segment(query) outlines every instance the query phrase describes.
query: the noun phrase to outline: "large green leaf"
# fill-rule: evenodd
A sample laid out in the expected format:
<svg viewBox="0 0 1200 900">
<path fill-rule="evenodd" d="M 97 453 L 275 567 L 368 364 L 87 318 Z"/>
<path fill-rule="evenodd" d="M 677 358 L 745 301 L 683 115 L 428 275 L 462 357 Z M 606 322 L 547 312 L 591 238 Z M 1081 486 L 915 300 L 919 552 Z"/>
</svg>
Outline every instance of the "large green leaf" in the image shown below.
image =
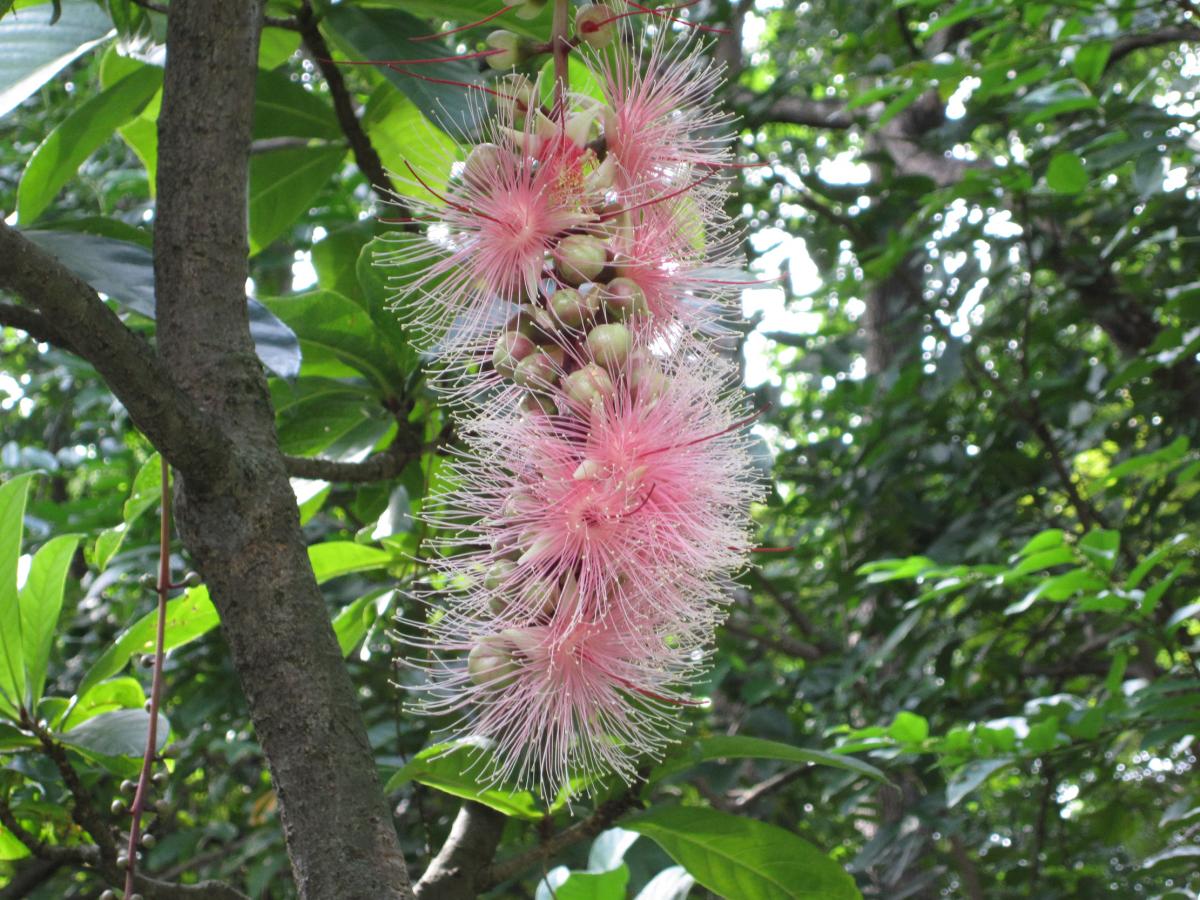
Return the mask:
<svg viewBox="0 0 1200 900">
<path fill-rule="evenodd" d="M 792 833 L 776 826 L 706 808 L 655 808 L 626 822 L 622 826 L 652 839 L 701 884 L 720 896 L 745 900 L 857 900 L 861 895 L 849 875 L 827 855 Z"/>
<path fill-rule="evenodd" d="M 287 72 L 260 71 L 256 78 L 253 136 L 256 140 L 279 137 L 306 137 L 339 140 L 342 135 L 331 104 L 316 93 L 288 77 Z"/>
<path fill-rule="evenodd" d="M 63 743 L 102 757 L 140 757 L 144 754 L 151 716 L 143 709 L 118 709 L 89 719 L 59 736 Z M 166 717 L 159 713 L 156 735 L 156 749 L 160 751 L 165 747 L 169 736 L 170 726 Z"/>
<path fill-rule="evenodd" d="M 19 596 L 24 661 L 26 674 L 27 705 L 31 709 L 36 708 L 44 688 L 49 657 L 55 630 L 62 606 L 66 577 L 80 539 L 79 535 L 62 535 L 52 539 L 42 546 L 34 556 L 24 585 Z"/>
<path fill-rule="evenodd" d="M 430 24 L 401 10 L 340 4 L 332 8 L 322 24 L 335 44 L 353 61 L 440 59 L 453 55 L 453 51 L 441 41 L 413 42 L 408 38 L 430 34 Z M 470 97 L 471 91 L 457 84 L 444 82 L 479 83 L 478 70 L 469 60 L 421 64 L 413 70 L 426 77 L 418 78 L 403 71 L 404 66 L 380 67 L 382 76 L 411 99 L 426 118 L 456 136 L 475 132 L 474 110 L 480 106 L 478 99 Z"/>
<path fill-rule="evenodd" d="M 490 787 L 485 776 L 491 766 L 490 749 L 481 743 L 466 740 L 433 745 L 422 750 L 388 780 L 384 790 L 391 792 L 412 780 L 460 798 L 473 800 L 512 817 L 531 820 L 543 818 L 544 813 L 538 809 L 537 800 L 531 792 L 501 785 Z"/>
<path fill-rule="evenodd" d="M 119 301 L 142 316 L 153 319 L 155 312 L 153 257 L 149 249 L 134 243 L 105 236 L 80 232 L 38 230 L 22 232 L 24 236 L 52 255 L 97 290 Z M 257 300 L 248 297 L 249 328 L 258 355 L 265 365 L 281 377 L 292 378 L 299 372 L 300 350 L 295 334 Z"/>
<path fill-rule="evenodd" d="M 116 130 L 134 117 L 158 91 L 162 82 L 162 69 L 154 66 L 141 65 L 127 76 L 79 106 L 43 140 L 28 161 L 18 188 L 17 210 L 20 222 L 26 225 L 35 221 L 49 205 L 61 188 L 72 178 L 79 167 L 92 153 L 111 138 Z"/>
<path fill-rule="evenodd" d="M 623 863 L 615 868 L 601 872 L 570 871 L 565 867 L 559 867 L 551 871 L 538 885 L 534 900 L 625 900 L 627 887 L 630 875 L 628 867 Z"/>
<path fill-rule="evenodd" d="M 54 8 L 50 4 L 21 10 L 0 20 L 0 117 L 5 116 L 75 59 L 102 42 L 114 33 L 110 17 L 96 4 L 87 0 L 63 0 L 60 19 L 54 23 Z"/>
<path fill-rule="evenodd" d="M 87 672 L 78 687 L 77 696 L 83 696 L 100 682 L 120 672 L 134 655 L 154 652 L 157 611 L 152 611 L 142 617 L 113 641 Z M 205 587 L 201 586 L 189 590 L 183 595 L 168 602 L 165 629 L 164 650 L 170 650 L 194 640 L 218 625 L 219 618 Z"/>
<path fill-rule="evenodd" d="M 439 194 L 444 194 L 453 163 L 461 156 L 453 139 L 431 124 L 412 101 L 389 85 L 382 85 L 370 96 L 363 118 L 363 125 L 386 168 L 390 171 L 395 189 L 400 194 L 428 202 L 437 202 L 437 197 L 413 177 L 408 167 L 412 167 L 428 187 Z"/>
<path fill-rule="evenodd" d="M 668 759 L 652 773 L 650 780 L 655 781 L 678 773 L 701 763 L 718 759 L 751 758 L 778 760 L 792 763 L 827 766 L 853 772 L 876 780 L 887 781 L 886 775 L 877 768 L 854 757 L 806 748 L 796 747 L 785 743 L 745 736 L 718 736 L 697 739 L 685 753 Z"/>
<path fill-rule="evenodd" d="M 318 194 L 338 170 L 346 153 L 344 146 L 313 146 L 309 147 L 289 147 L 253 155 L 250 162 L 250 189 L 249 206 L 251 255 L 259 253 L 279 237 L 308 210 Z"/>
<path fill-rule="evenodd" d="M 26 474 L 12 479 L 0 486 L 0 714 L 15 718 L 25 695 L 25 667 L 23 655 L 22 624 L 16 581 L 24 524 L 24 511 L 33 474 Z"/>
<path fill-rule="evenodd" d="M 401 393 L 408 373 L 404 367 L 406 360 L 398 359 L 389 344 L 380 333 L 367 311 L 353 300 L 331 291 L 318 290 L 288 297 L 264 299 L 268 308 L 282 319 L 298 336 L 307 358 L 309 348 L 326 351 L 367 378 L 384 397 Z"/>
</svg>

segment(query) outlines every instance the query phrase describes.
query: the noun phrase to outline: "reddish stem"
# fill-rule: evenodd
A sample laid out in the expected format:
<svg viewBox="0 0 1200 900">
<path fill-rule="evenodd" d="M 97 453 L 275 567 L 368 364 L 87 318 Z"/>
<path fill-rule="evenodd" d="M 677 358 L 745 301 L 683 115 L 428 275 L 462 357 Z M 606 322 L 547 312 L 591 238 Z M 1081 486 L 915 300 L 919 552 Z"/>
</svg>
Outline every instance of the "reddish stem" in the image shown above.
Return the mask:
<svg viewBox="0 0 1200 900">
<path fill-rule="evenodd" d="M 166 457 L 161 457 L 161 476 L 160 557 L 156 590 L 157 604 L 156 640 L 150 703 L 147 741 L 135 795 L 131 805 L 131 825 L 128 845 L 124 894 L 127 899 L 133 896 L 137 859 L 137 850 L 141 836 L 141 822 L 149 789 L 151 768 L 157 755 L 157 732 L 159 707 L 161 702 L 167 596 L 171 586 L 170 573 L 170 470 Z"/>
<path fill-rule="evenodd" d="M 498 11 L 477 21 L 451 29 L 437 33 L 410 38 L 411 42 L 421 42 L 451 35 L 459 32 L 466 31 L 487 23 L 503 15 L 516 7 L 512 5 L 508 5 L 503 7 Z"/>
<path fill-rule="evenodd" d="M 555 87 L 554 92 L 555 100 L 554 107 L 556 116 L 565 120 L 566 110 L 566 94 L 569 87 L 569 77 L 568 56 L 572 45 L 568 34 L 569 24 L 569 0 L 554 0 L 554 6 L 550 41 L 554 62 Z"/>
</svg>

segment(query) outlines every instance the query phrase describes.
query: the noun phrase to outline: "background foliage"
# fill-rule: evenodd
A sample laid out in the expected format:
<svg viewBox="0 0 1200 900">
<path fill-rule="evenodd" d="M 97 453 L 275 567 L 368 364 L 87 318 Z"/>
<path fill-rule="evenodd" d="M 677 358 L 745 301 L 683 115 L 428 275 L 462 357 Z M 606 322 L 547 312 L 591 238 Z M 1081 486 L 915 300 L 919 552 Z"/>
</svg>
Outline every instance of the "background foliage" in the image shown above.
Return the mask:
<svg viewBox="0 0 1200 900">
<path fill-rule="evenodd" d="M 695 20 L 730 28 L 711 48 L 731 69 L 728 101 L 741 115 L 739 193 L 753 268 L 781 282 L 747 293 L 746 375 L 769 410 L 757 426 L 773 456 L 774 495 L 756 514 L 770 554 L 743 578 L 690 731 L 617 830 L 568 850 L 506 882 L 495 895 L 617 898 L 855 896 L 843 867 L 864 895 L 882 897 L 1196 897 L 1200 887 L 1198 596 L 1200 239 L 1196 86 L 1200 11 L 1190 2 L 704 0 L 689 10 Z M 296 8 L 271 2 L 260 57 L 249 203 L 254 339 L 269 371 L 281 445 L 292 456 L 354 463 L 384 451 L 383 478 L 360 482 L 296 462 L 294 484 L 314 567 L 355 683 L 412 870 L 421 871 L 466 796 L 509 815 L 500 857 L 537 843 L 592 806 L 544 809 L 532 796 L 481 790 L 463 771 L 470 747 L 440 758 L 428 750 L 436 723 L 405 714 L 388 628 L 428 535 L 414 521 L 453 437 L 369 261 L 379 233 L 368 180 L 335 105 L 344 89 L 385 168 L 438 161 L 454 146 L 429 120 L 464 109 L 463 91 L 384 70 L 349 68 L 339 89 L 314 61 L 311 27 L 338 59 L 437 55 L 406 38 L 442 28 L 445 4 L 379 0 Z M 33 855 L 12 822 L 49 847 L 82 842 L 62 774 L 35 734 L 60 742 L 98 808 L 107 808 L 142 751 L 151 597 L 137 582 L 156 562 L 159 461 L 92 369 L 46 335 L 23 331 L 19 305 L 2 305 L 0 509 L 0 791 L 7 811 L 0 848 L 0 896 L 93 897 L 102 885 L 91 872 Z M 125 0 L 0 4 L 0 207 L 21 230 L 108 296 L 127 322 L 152 336 L 154 179 L 165 16 Z M 204 587 L 171 601 L 166 708 L 174 756 L 144 867 L 167 880 L 225 879 L 256 898 L 292 896 L 274 796 Z M 495 11 L 495 2 L 458 3 L 464 21 Z M 476 70 L 446 63 L 427 74 L 471 80 Z M 544 35 L 547 16 L 506 26 Z M 599 785 L 597 804 L 621 789 Z"/>
</svg>

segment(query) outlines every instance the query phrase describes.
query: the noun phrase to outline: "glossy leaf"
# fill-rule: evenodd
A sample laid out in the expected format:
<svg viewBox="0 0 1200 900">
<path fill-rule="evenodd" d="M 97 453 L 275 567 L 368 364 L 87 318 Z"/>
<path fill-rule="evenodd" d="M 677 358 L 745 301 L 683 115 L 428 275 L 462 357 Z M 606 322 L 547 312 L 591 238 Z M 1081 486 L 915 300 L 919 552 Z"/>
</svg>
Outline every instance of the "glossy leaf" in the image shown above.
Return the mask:
<svg viewBox="0 0 1200 900">
<path fill-rule="evenodd" d="M 253 155 L 250 162 L 250 246 L 252 255 L 260 253 L 305 214 L 321 190 L 340 167 L 346 153 L 344 146 L 314 146 L 308 147 L 279 149 Z"/>
<path fill-rule="evenodd" d="M 0 485 L 0 713 L 14 719 L 26 695 L 21 613 L 17 588 L 17 571 L 24 528 L 24 515 L 27 497 L 34 476 L 27 474 L 12 479 Z"/>
<path fill-rule="evenodd" d="M 70 746 L 104 757 L 141 757 L 145 749 L 151 715 L 142 709 L 121 709 L 91 718 L 59 736 L 62 741 Z M 156 735 L 156 749 L 160 751 L 165 747 L 169 739 L 170 725 L 165 716 L 159 713 Z"/>
<path fill-rule="evenodd" d="M 718 895 L 746 900 L 857 900 L 861 895 L 849 875 L 829 857 L 791 832 L 773 825 L 705 808 L 654 808 L 621 824 L 653 840 L 702 885 Z"/>
<path fill-rule="evenodd" d="M 20 222 L 25 225 L 32 223 L 46 210 L 58 192 L 74 175 L 80 166 L 91 154 L 112 137 L 115 130 L 135 117 L 159 89 L 162 83 L 162 69 L 144 65 L 81 105 L 49 134 L 34 152 L 25 168 L 18 190 L 17 209 Z"/>
<path fill-rule="evenodd" d="M 25 583 L 19 594 L 20 614 L 26 683 L 26 701 L 30 709 L 36 708 L 44 689 L 50 653 L 60 612 L 62 608 L 66 577 L 80 539 L 79 535 L 60 535 L 45 543 L 33 557 Z"/>
<path fill-rule="evenodd" d="M 699 739 L 692 744 L 688 751 L 675 758 L 668 758 L 651 776 L 651 781 L 665 778 L 703 762 L 721 759 L 771 759 L 797 764 L 825 766 L 851 772 L 881 781 L 887 781 L 886 775 L 877 768 L 854 757 L 796 746 L 748 736 L 728 736 L 718 735 Z"/>
<path fill-rule="evenodd" d="M 111 19 L 96 4 L 85 0 L 63 0 L 60 20 L 53 24 L 53 7 L 46 5 L 21 10 L 19 21 L 16 15 L 9 15 L 0 20 L 0 118 L 5 116 L 78 57 L 97 46 L 114 33 Z"/>
<path fill-rule="evenodd" d="M 464 741 L 433 745 L 421 751 L 388 779 L 385 790 L 389 792 L 396 790 L 412 780 L 460 798 L 473 800 L 514 818 L 535 820 L 544 817 L 535 797 L 528 791 L 488 785 L 486 776 L 490 751 L 486 745 Z"/>
<path fill-rule="evenodd" d="M 23 231 L 24 236 L 52 255 L 97 290 L 121 302 L 140 315 L 153 319 L 155 314 L 153 258 L 150 250 L 136 244 L 99 235 L 55 230 L 57 231 Z M 299 372 L 300 360 L 299 345 L 293 332 L 256 300 L 248 298 L 249 326 L 257 354 L 264 364 L 281 377 L 293 377 Z"/>
</svg>

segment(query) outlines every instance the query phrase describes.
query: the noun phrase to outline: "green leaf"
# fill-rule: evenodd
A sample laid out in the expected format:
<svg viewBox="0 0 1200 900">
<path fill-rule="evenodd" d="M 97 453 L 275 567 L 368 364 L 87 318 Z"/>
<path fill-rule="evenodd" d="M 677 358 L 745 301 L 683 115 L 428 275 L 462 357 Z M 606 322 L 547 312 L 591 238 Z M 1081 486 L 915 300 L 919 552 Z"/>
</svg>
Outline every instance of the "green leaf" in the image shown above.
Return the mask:
<svg viewBox="0 0 1200 900">
<path fill-rule="evenodd" d="M 1094 42 L 1079 47 L 1072 62 L 1072 71 L 1081 81 L 1090 86 L 1096 85 L 1105 71 L 1111 53 L 1112 45 L 1108 42 Z"/>
<path fill-rule="evenodd" d="M 135 677 L 120 677 L 107 680 L 96 685 L 83 695 L 74 697 L 67 708 L 61 724 L 54 726 L 64 730 L 69 730 L 84 722 L 101 714 L 121 709 L 142 709 L 146 698 L 142 685 Z"/>
<path fill-rule="evenodd" d="M 93 553 L 93 561 L 99 569 L 104 569 L 113 556 L 120 548 L 131 527 L 145 511 L 159 502 L 161 498 L 161 460 L 159 454 L 154 453 L 141 465 L 135 476 L 130 495 L 126 500 L 123 507 L 123 519 L 120 524 L 103 532 L 98 536 Z"/>
<path fill-rule="evenodd" d="M 19 18 L 14 15 L 5 17 L 0 23 L 0 118 L 5 116 L 73 61 L 114 34 L 111 18 L 97 4 L 88 0 L 63 0 L 61 19 L 53 25 L 53 9 L 46 6 L 23 9 Z"/>
<path fill-rule="evenodd" d="M 1086 188 L 1089 180 L 1087 172 L 1082 161 L 1076 154 L 1068 152 L 1061 152 L 1054 155 L 1050 162 L 1046 172 L 1046 180 L 1051 189 L 1058 193 L 1067 194 L 1077 194 Z"/>
<path fill-rule="evenodd" d="M 259 48 L 258 66 L 260 70 L 272 70 L 282 65 L 289 60 L 299 47 L 301 38 L 299 32 L 294 30 L 270 27 L 265 27 L 262 31 Z"/>
<path fill-rule="evenodd" d="M 488 787 L 486 774 L 491 764 L 489 747 L 481 742 L 465 740 L 434 745 L 421 751 L 386 782 L 385 790 L 391 792 L 413 780 L 457 797 L 476 801 L 511 817 L 533 820 L 544 817 L 533 794 L 527 790 L 507 789 L 503 786 Z"/>
<path fill-rule="evenodd" d="M 1125 587 L 1130 590 L 1136 589 L 1148 574 L 1166 557 L 1169 552 L 1188 538 L 1188 533 L 1181 532 L 1162 544 L 1138 563 L 1126 580 Z"/>
<path fill-rule="evenodd" d="M 1083 554 L 1104 572 L 1111 573 L 1116 563 L 1121 540 L 1120 533 L 1114 530 L 1092 529 L 1079 541 L 1079 548 Z"/>
<path fill-rule="evenodd" d="M 745 736 L 729 736 L 719 735 L 698 739 L 682 757 L 668 759 L 650 775 L 648 780 L 652 783 L 704 762 L 720 759 L 739 759 L 748 758 L 776 760 L 793 763 L 826 766 L 856 773 L 880 781 L 887 781 L 886 775 L 877 768 L 854 757 L 796 746 L 774 741 Z"/>
<path fill-rule="evenodd" d="M 379 610 L 391 602 L 392 590 L 371 592 L 347 604 L 335 617 L 332 623 L 343 657 L 347 657 L 362 640 L 378 618 Z"/>
<path fill-rule="evenodd" d="M 259 71 L 256 77 L 253 136 L 257 140 L 281 137 L 305 137 L 336 141 L 343 137 L 335 117 L 332 105 L 315 92 L 307 89 L 299 82 L 292 80 L 286 72 Z"/>
<path fill-rule="evenodd" d="M 25 666 L 23 653 L 22 620 L 16 583 L 24 525 L 24 513 L 29 489 L 34 475 L 30 473 L 13 478 L 0 486 L 0 713 L 15 719 L 18 715 L 18 708 L 25 696 Z"/>
<path fill-rule="evenodd" d="M 922 716 L 902 710 L 896 716 L 888 730 L 888 734 L 897 741 L 904 744 L 921 744 L 929 737 L 929 728 L 928 721 Z"/>
<path fill-rule="evenodd" d="M 1061 565 L 1076 563 L 1076 557 L 1073 551 L 1068 546 L 1060 546 L 1030 554 L 1022 559 L 1016 566 L 1004 573 L 1002 580 L 1006 581 Z"/>
<path fill-rule="evenodd" d="M 149 730 L 150 714 L 143 709 L 120 709 L 94 717 L 58 736 L 66 744 L 102 757 L 141 757 L 144 753 Z M 156 749 L 160 752 L 166 745 L 169 737 L 170 725 L 166 717 L 159 713 L 156 735 Z"/>
<path fill-rule="evenodd" d="M 118 636 L 90 668 L 80 683 L 77 692 L 79 696 L 84 696 L 96 685 L 121 671 L 133 656 L 154 652 L 157 611 L 151 611 Z M 164 649 L 168 651 L 196 639 L 218 625 L 219 617 L 209 598 L 207 588 L 201 586 L 189 590 L 182 596 L 168 601 L 166 613 Z"/>
<path fill-rule="evenodd" d="M 34 556 L 26 581 L 19 595 L 24 660 L 26 671 L 27 708 L 35 709 L 42 696 L 51 647 L 62 603 L 67 573 L 80 539 L 80 535 L 62 535 L 52 539 L 42 546 Z"/>
<path fill-rule="evenodd" d="M 397 395 L 402 391 L 407 375 L 369 314 L 358 304 L 348 298 L 331 291 L 318 290 L 286 297 L 265 299 L 266 306 L 292 329 L 300 340 L 302 350 L 308 358 L 310 348 L 331 354 L 339 361 L 363 374 L 384 397 Z"/>
<path fill-rule="evenodd" d="M 409 170 L 409 165 L 432 190 L 443 196 L 450 177 L 452 164 L 462 156 L 456 143 L 428 120 L 414 102 L 387 84 L 383 84 L 373 93 L 367 103 L 362 122 L 385 167 L 392 173 L 393 185 L 399 194 L 428 202 L 438 202 L 437 196 L 415 179 Z"/>
<path fill-rule="evenodd" d="M 1063 545 L 1065 536 L 1064 531 L 1060 529 L 1048 529 L 1037 534 L 1026 543 L 1019 552 L 1020 556 L 1024 557 Z"/>
<path fill-rule="evenodd" d="M 89 156 L 112 137 L 116 129 L 135 117 L 162 85 L 162 69 L 154 66 L 141 66 L 124 78 L 79 106 L 45 138 L 29 159 L 18 187 L 17 208 L 20 223 L 27 225 L 36 220 Z"/>
<path fill-rule="evenodd" d="M 862 897 L 853 881 L 839 865 L 819 850 L 790 832 L 776 826 L 706 808 L 655 808 L 621 824 L 625 828 L 639 833 L 654 841 L 702 885 L 718 895 L 743 900 L 852 900 Z"/>
<path fill-rule="evenodd" d="M 31 230 L 21 234 L 53 256 L 95 289 L 113 298 L 144 317 L 154 320 L 155 308 L 153 258 L 148 248 L 127 241 L 81 232 Z M 295 334 L 255 299 L 248 297 L 249 328 L 258 355 L 265 365 L 281 377 L 292 378 L 299 372 L 300 350 Z"/>
<path fill-rule="evenodd" d="M 398 9 L 363 7 L 342 3 L 332 8 L 322 23 L 331 39 L 351 60 L 404 60 L 453 57 L 453 50 L 441 41 L 413 42 L 407 38 L 428 35 L 431 31 L 429 24 Z M 421 74 L 427 78 L 416 78 L 388 67 L 380 73 L 394 87 L 410 98 L 428 120 L 453 133 L 472 133 L 475 129 L 470 92 L 455 83 L 480 83 L 478 70 L 466 61 L 448 61 L 421 65 Z"/>
<path fill-rule="evenodd" d="M 1007 758 L 972 761 L 962 768 L 949 783 L 947 789 L 947 806 L 952 808 L 958 804 L 962 799 L 981 785 L 994 773 L 1011 764 L 1014 760 Z"/>
<path fill-rule="evenodd" d="M 261 252 L 302 216 L 306 214 L 316 197 L 340 167 L 347 150 L 341 146 L 315 146 L 279 149 L 252 155 L 250 163 L 250 196 L 249 203 L 251 256 Z"/>
<path fill-rule="evenodd" d="M 535 900 L 597 900 L 625 900 L 627 887 L 630 875 L 628 867 L 623 863 L 617 867 L 603 872 L 570 871 L 565 867 L 558 867 L 550 872 L 538 885 L 535 895 Z"/>
</svg>

